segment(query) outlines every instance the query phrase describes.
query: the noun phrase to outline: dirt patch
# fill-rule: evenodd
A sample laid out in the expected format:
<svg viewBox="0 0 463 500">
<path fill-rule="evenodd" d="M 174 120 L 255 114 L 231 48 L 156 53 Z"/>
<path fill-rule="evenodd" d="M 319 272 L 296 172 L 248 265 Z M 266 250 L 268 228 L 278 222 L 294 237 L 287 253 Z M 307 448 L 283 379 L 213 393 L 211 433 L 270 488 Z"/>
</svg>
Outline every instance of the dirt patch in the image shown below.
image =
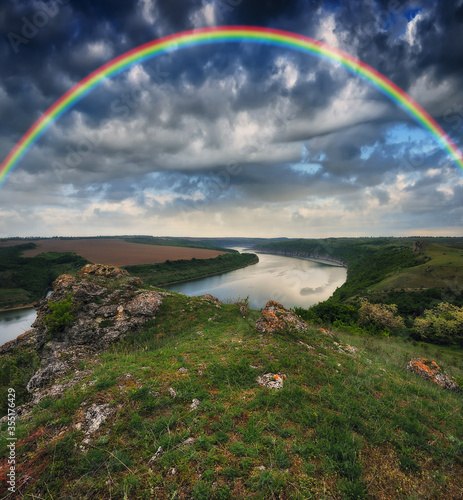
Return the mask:
<svg viewBox="0 0 463 500">
<path fill-rule="evenodd" d="M 107 239 L 83 239 L 61 240 L 35 240 L 37 248 L 23 252 L 23 257 L 33 257 L 46 252 L 73 252 L 85 258 L 93 263 L 121 266 L 158 263 L 168 260 L 190 259 L 195 258 L 200 259 L 213 258 L 224 253 L 220 251 L 182 247 L 147 245 L 127 242 L 121 239 L 111 238 Z"/>
</svg>

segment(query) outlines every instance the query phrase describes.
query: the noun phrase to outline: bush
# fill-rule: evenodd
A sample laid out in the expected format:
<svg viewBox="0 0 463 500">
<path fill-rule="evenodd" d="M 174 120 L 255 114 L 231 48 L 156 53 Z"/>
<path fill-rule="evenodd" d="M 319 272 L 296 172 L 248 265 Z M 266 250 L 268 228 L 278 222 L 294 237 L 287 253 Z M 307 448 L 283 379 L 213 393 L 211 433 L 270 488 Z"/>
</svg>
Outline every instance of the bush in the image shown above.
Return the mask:
<svg viewBox="0 0 463 500">
<path fill-rule="evenodd" d="M 434 309 L 425 311 L 424 316 L 416 318 L 414 324 L 414 328 L 422 340 L 430 342 L 434 342 L 442 344 L 458 344 L 463 347 L 463 307 L 459 307 L 445 302 L 440 302 Z"/>
<path fill-rule="evenodd" d="M 380 328 L 393 330 L 405 327 L 404 326 L 403 319 L 399 316 L 397 316 L 397 306 L 393 304 L 389 305 L 381 304 L 373 304 L 365 299 L 361 299 L 361 305 L 359 311 L 359 323 L 366 326 L 379 326 Z"/>
<path fill-rule="evenodd" d="M 358 320 L 358 307 L 351 305 L 339 303 L 328 299 L 327 301 L 316 304 L 308 309 L 304 309 L 300 307 L 295 307 L 293 311 L 303 319 L 309 322 L 319 324 L 333 324 L 337 321 L 347 325 L 355 325 Z"/>
<path fill-rule="evenodd" d="M 47 327 L 48 331 L 53 335 L 58 334 L 64 330 L 66 326 L 70 325 L 75 321 L 75 317 L 73 314 L 74 308 L 72 298 L 72 294 L 68 294 L 66 298 L 56 302 L 49 302 L 50 313 L 44 316 L 43 322 Z"/>
</svg>

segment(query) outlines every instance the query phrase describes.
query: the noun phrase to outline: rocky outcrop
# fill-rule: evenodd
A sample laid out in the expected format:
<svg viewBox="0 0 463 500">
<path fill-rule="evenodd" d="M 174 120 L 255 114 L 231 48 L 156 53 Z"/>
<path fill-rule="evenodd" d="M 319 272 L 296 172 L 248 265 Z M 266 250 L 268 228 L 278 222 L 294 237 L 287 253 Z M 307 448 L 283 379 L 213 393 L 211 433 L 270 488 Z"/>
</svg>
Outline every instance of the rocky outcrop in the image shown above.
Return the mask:
<svg viewBox="0 0 463 500">
<path fill-rule="evenodd" d="M 88 264 L 75 275 L 61 275 L 54 282 L 52 295 L 36 304 L 37 318 L 31 330 L 1 347 L 0 354 L 24 347 L 32 348 L 39 352 L 42 359 L 40 368 L 27 383 L 27 390 L 34 393 L 50 383 L 55 376 L 67 371 L 86 355 L 99 351 L 126 334 L 137 329 L 156 315 L 162 302 L 162 296 L 155 291 L 146 289 L 139 278 L 131 277 L 127 271 L 113 266 Z M 56 306 L 64 301 L 68 302 L 67 320 L 50 329 L 50 315 L 57 315 Z"/>
<path fill-rule="evenodd" d="M 412 252 L 421 254 L 425 252 L 426 248 L 426 242 L 421 240 L 418 240 L 413 243 Z"/>
<path fill-rule="evenodd" d="M 256 323 L 256 328 L 259 332 L 272 334 L 283 330 L 292 329 L 302 330 L 307 328 L 307 323 L 300 318 L 293 312 L 287 309 L 280 303 L 271 300 L 267 302 L 261 313 L 261 317 Z"/>
<path fill-rule="evenodd" d="M 440 368 L 435 361 L 431 361 L 425 358 L 413 358 L 407 365 L 407 370 L 435 383 L 440 386 L 446 389 L 457 391 L 459 390 L 458 384 L 442 372 Z"/>
<path fill-rule="evenodd" d="M 64 275 L 58 277 L 53 286 L 53 293 L 46 299 L 40 302 L 37 307 L 38 317 L 32 326 L 47 337 L 47 328 L 45 318 L 51 311 L 50 303 L 56 303 L 71 296 L 72 301 L 72 314 L 76 318 L 61 331 L 53 335 L 53 340 L 58 341 L 62 348 L 79 345 L 90 345 L 97 348 L 103 348 L 126 333 L 136 329 L 156 314 L 162 302 L 162 298 L 157 292 L 144 289 L 140 278 L 132 277 L 126 271 L 113 266 L 88 264 L 76 276 Z"/>
</svg>

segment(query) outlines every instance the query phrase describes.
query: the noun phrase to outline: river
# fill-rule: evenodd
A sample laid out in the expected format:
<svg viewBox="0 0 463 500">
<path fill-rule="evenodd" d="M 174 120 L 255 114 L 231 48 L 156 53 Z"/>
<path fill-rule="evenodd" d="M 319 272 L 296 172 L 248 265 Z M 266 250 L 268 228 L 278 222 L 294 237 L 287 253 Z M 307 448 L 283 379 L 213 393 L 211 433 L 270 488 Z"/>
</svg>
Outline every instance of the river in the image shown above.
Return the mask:
<svg viewBox="0 0 463 500">
<path fill-rule="evenodd" d="M 245 268 L 206 278 L 165 286 L 166 289 L 192 296 L 209 293 L 226 302 L 232 302 L 249 297 L 250 308 L 257 309 L 264 307 L 268 300 L 276 300 L 288 308 L 298 306 L 307 308 L 314 304 L 329 298 L 335 290 L 345 282 L 348 271 L 343 267 L 328 265 L 296 258 L 265 254 L 258 254 L 259 259 L 258 263 Z"/>
<path fill-rule="evenodd" d="M 12 310 L 0 312 L 0 345 L 14 339 L 19 335 L 30 329 L 30 328 L 36 317 L 35 309 L 31 308 L 27 308 L 25 309 Z"/>
<path fill-rule="evenodd" d="M 260 262 L 245 268 L 206 278 L 171 285 L 164 288 L 192 296 L 210 293 L 225 302 L 232 302 L 249 297 L 250 308 L 257 309 L 263 308 L 268 300 L 276 300 L 288 308 L 298 306 L 306 308 L 316 303 L 327 299 L 346 279 L 346 268 L 333 266 L 296 258 L 257 253 Z M 0 345 L 15 338 L 29 329 L 36 317 L 35 310 L 31 308 L 19 310 L 0 312 Z"/>
</svg>

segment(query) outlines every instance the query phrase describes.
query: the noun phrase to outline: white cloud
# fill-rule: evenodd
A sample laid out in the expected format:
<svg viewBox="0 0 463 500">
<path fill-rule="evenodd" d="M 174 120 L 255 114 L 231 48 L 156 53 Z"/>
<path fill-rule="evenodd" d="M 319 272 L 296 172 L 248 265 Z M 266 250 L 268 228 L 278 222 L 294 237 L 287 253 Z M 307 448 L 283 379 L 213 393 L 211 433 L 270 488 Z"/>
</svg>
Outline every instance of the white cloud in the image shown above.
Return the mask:
<svg viewBox="0 0 463 500">
<path fill-rule="evenodd" d="M 209 26 L 213 26 L 217 25 L 216 13 L 214 3 L 210 2 L 205 2 L 199 9 L 194 12 L 191 16 L 192 21 L 195 28 L 200 28 Z"/>
</svg>

